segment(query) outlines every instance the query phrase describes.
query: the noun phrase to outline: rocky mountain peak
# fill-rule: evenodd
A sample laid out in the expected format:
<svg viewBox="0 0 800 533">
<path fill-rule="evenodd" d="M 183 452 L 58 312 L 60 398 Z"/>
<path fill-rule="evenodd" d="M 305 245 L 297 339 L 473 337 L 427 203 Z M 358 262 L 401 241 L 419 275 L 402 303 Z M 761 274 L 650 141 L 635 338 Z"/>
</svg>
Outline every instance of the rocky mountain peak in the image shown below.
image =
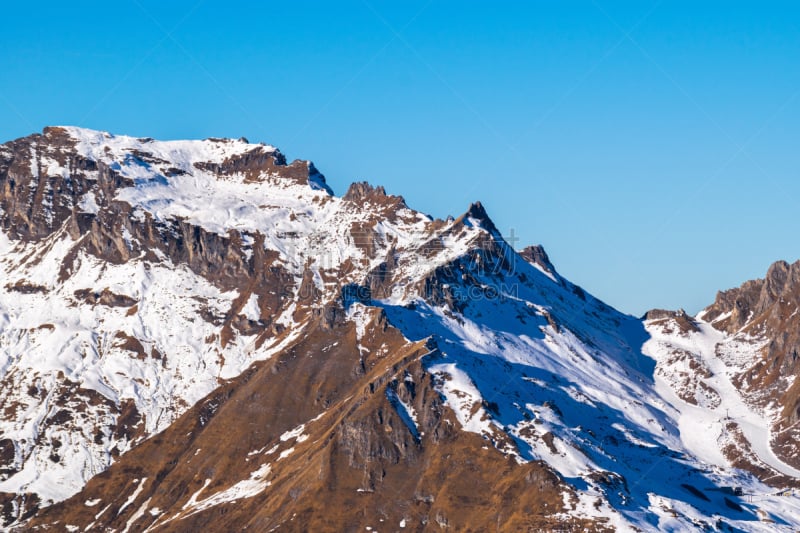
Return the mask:
<svg viewBox="0 0 800 533">
<path fill-rule="evenodd" d="M 800 261 L 791 264 L 785 261 L 777 261 L 770 266 L 764 278 L 745 282 L 740 287 L 718 292 L 714 303 L 701 313 L 703 318 L 713 323 L 716 328 L 731 333 L 735 333 L 747 327 L 754 321 L 765 325 L 776 308 L 776 304 L 794 300 L 800 293 Z"/>
<path fill-rule="evenodd" d="M 384 186 L 375 186 L 365 181 L 353 182 L 341 199 L 348 201 L 359 202 L 369 198 L 385 198 L 387 196 Z"/>
<path fill-rule="evenodd" d="M 351 183 L 346 193 L 342 196 L 342 200 L 358 203 L 370 202 L 383 205 L 387 204 L 391 204 L 397 207 L 407 207 L 404 198 L 400 196 L 388 194 L 383 186 L 375 186 L 365 181 Z"/>
<path fill-rule="evenodd" d="M 311 161 L 306 161 L 308 176 L 307 180 L 312 189 L 321 190 L 327 193 L 328 195 L 333 196 L 334 194 L 333 190 L 328 185 L 324 176 Z"/>
<path fill-rule="evenodd" d="M 491 234 L 495 235 L 499 235 L 499 231 L 489 216 L 485 208 L 480 201 L 477 201 L 472 203 L 464 214 L 456 218 L 456 222 L 461 224 L 466 223 L 473 224 L 473 223 L 482 228 Z"/>
<path fill-rule="evenodd" d="M 785 261 L 779 261 L 772 264 L 768 270 L 765 278 L 765 282 L 762 295 L 760 295 L 759 308 L 762 310 L 777 300 L 782 296 L 790 294 L 796 291 L 800 285 L 800 261 L 790 264 Z"/>
<path fill-rule="evenodd" d="M 519 252 L 520 256 L 530 263 L 537 265 L 545 271 L 557 277 L 557 272 L 543 246 L 539 245 L 529 245 Z"/>
</svg>

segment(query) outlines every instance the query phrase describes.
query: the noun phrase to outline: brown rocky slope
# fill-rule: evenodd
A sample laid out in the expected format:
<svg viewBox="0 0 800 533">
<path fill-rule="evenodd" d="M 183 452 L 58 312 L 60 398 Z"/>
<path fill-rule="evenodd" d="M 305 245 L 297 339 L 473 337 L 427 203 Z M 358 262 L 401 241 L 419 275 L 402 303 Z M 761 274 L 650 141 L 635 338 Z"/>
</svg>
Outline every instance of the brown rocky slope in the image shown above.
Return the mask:
<svg viewBox="0 0 800 533">
<path fill-rule="evenodd" d="M 384 345 L 385 355 L 360 360 L 353 325 L 338 324 L 332 331 L 318 327 L 301 341 L 269 361 L 258 364 L 199 403 L 165 431 L 138 446 L 107 471 L 93 478 L 81 493 L 42 512 L 25 527 L 30 531 L 71 527 L 143 531 L 269 531 L 276 528 L 293 531 L 362 531 L 366 528 L 416 531 L 445 528 L 460 531 L 512 530 L 517 531 L 603 529 L 601 524 L 578 520 L 567 521 L 552 516 L 565 510 L 564 495 L 571 491 L 547 466 L 536 462 L 523 465 L 487 446 L 482 438 L 459 430 L 455 418 L 444 405 L 419 360 L 437 348 L 407 341 L 376 310 L 369 325 L 367 346 L 373 351 Z M 386 389 L 390 388 L 419 412 L 419 437 L 410 431 L 388 399 Z M 235 492 L 232 488 L 248 479 L 263 481 L 265 490 Z M 269 465 L 262 477 L 254 478 L 252 473 L 263 469 Z"/>
</svg>

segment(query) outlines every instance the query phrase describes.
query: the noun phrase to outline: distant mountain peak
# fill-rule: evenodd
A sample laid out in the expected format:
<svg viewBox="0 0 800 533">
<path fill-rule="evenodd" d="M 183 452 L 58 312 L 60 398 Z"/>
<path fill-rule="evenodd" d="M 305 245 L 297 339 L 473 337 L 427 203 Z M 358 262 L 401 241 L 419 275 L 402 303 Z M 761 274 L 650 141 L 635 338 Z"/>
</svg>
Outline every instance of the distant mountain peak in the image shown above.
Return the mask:
<svg viewBox="0 0 800 533">
<path fill-rule="evenodd" d="M 719 329 L 731 333 L 735 333 L 747 327 L 753 321 L 767 319 L 769 314 L 776 309 L 775 305 L 784 302 L 793 302 L 800 294 L 800 261 L 791 264 L 784 260 L 773 262 L 768 269 L 764 278 L 747 281 L 739 287 L 717 292 L 714 304 L 701 311 L 700 316 L 711 322 Z"/>
<path fill-rule="evenodd" d="M 342 197 L 343 200 L 354 201 L 358 201 L 372 195 L 386 197 L 386 192 L 383 186 L 374 186 L 366 181 L 352 182 L 351 184 L 346 192 Z"/>
<path fill-rule="evenodd" d="M 456 223 L 466 223 L 470 224 L 474 223 L 479 227 L 496 236 L 500 236 L 500 233 L 481 202 L 477 201 L 472 203 L 471 203 L 467 211 L 457 218 L 455 220 Z"/>
</svg>

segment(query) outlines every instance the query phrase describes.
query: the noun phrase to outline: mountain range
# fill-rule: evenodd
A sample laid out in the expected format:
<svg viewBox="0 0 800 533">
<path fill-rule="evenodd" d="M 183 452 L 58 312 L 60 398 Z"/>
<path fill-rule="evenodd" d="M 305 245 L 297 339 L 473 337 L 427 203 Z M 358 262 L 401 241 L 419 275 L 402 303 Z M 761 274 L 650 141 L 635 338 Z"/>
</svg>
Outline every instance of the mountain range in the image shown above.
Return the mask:
<svg viewBox="0 0 800 533">
<path fill-rule="evenodd" d="M 353 183 L 343 196 L 336 196 L 311 161 L 288 161 L 276 147 L 240 140 L 157 141 L 71 127 L 48 127 L 42 133 L 0 144 L 0 519 L 5 529 L 23 531 L 795 531 L 800 528 L 800 361 L 800 263 L 776 262 L 763 278 L 717 294 L 717 300 L 693 317 L 680 310 L 654 310 L 639 318 L 621 313 L 560 275 L 542 246 L 513 249 L 478 202 L 457 217 L 437 219 L 409 208 L 404 199 L 367 183 Z"/>
</svg>

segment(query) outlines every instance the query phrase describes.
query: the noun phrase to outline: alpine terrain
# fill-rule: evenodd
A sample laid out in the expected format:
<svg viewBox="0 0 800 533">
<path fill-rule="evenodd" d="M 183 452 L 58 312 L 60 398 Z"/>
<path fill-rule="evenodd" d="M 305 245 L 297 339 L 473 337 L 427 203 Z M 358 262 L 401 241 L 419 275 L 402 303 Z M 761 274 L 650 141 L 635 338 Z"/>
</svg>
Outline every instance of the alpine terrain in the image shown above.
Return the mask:
<svg viewBox="0 0 800 533">
<path fill-rule="evenodd" d="M 275 147 L 244 140 L 156 141 L 70 127 L 52 127 L 0 146 L 0 494 L 2 529 L 24 531 L 665 531 L 798 531 L 800 525 L 800 386 L 800 264 L 775 263 L 764 278 L 719 294 L 715 302 L 693 318 L 682 311 L 653 310 L 641 319 L 617 312 L 559 274 L 542 248 L 534 245 L 518 252 L 508 245 L 479 202 L 456 218 L 434 219 L 407 206 L 404 200 L 366 183 L 354 183 L 343 196 L 335 196 L 312 162 L 287 160 Z"/>
</svg>

